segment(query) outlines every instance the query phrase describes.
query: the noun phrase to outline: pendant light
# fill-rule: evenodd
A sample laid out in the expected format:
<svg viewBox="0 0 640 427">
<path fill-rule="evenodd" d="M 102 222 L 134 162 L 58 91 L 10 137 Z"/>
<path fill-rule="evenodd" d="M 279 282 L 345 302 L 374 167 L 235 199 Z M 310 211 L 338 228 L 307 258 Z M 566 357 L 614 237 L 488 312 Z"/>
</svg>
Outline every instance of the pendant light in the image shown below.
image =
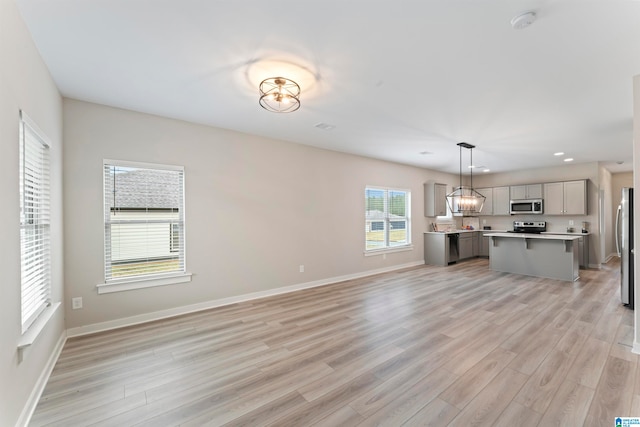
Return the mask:
<svg viewBox="0 0 640 427">
<path fill-rule="evenodd" d="M 464 214 L 475 214 L 480 213 L 483 207 L 486 197 L 473 189 L 473 163 L 472 152 L 475 146 L 464 142 L 456 144 L 460 147 L 460 171 L 459 175 L 460 181 L 459 186 L 452 192 L 446 195 L 447 202 L 452 213 Z M 471 169 L 470 186 L 462 186 L 462 147 L 470 150 Z"/>
</svg>

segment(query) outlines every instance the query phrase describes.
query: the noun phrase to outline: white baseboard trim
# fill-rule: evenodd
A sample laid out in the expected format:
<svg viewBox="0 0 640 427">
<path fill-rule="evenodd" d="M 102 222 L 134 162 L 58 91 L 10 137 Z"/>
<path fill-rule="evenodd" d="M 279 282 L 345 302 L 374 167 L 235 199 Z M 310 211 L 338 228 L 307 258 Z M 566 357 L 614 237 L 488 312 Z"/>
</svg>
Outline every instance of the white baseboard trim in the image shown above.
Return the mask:
<svg viewBox="0 0 640 427">
<path fill-rule="evenodd" d="M 63 331 L 41 374 L 32 390 L 28 399 L 16 424 L 17 427 L 26 427 L 29 423 L 46 385 L 56 363 L 61 353 L 67 338 L 66 332 Z"/>
<path fill-rule="evenodd" d="M 631 351 L 635 354 L 640 354 L 640 343 L 634 340 L 633 346 Z"/>
<path fill-rule="evenodd" d="M 77 327 L 67 329 L 67 338 L 76 337 L 134 325 L 163 319 L 232 304 L 301 290 L 374 275 L 416 266 L 424 265 L 424 261 L 414 261 L 414 262 L 357 273 L 340 276 L 262 291 L 225 298 L 143 314 L 124 318 Z"/>
<path fill-rule="evenodd" d="M 618 254 L 616 253 L 612 253 L 608 255 L 605 260 L 605 263 L 609 262 L 612 258 L 617 257 L 618 257 Z"/>
</svg>

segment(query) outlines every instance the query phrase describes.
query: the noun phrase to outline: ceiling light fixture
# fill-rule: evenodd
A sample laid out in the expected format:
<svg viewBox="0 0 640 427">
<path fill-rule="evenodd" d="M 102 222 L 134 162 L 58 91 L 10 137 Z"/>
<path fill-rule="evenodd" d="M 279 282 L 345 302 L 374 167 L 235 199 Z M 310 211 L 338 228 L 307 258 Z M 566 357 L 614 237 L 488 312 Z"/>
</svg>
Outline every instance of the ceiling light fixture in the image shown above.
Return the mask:
<svg viewBox="0 0 640 427">
<path fill-rule="evenodd" d="M 564 152 L 558 152 L 554 153 L 554 156 L 561 156 L 565 154 Z"/>
<path fill-rule="evenodd" d="M 473 189 L 473 168 L 471 168 L 470 179 L 470 186 L 462 186 L 462 148 L 466 148 L 470 150 L 470 163 L 473 164 L 472 150 L 476 146 L 464 142 L 456 144 L 460 147 L 460 173 L 459 171 L 460 184 L 454 191 L 446 195 L 446 200 L 452 213 L 472 214 L 481 212 L 486 197 Z"/>
<path fill-rule="evenodd" d="M 514 29 L 518 30 L 523 29 L 531 25 L 536 19 L 536 13 L 532 11 L 528 11 L 520 14 L 511 19 L 511 24 Z"/>
<path fill-rule="evenodd" d="M 300 88 L 298 84 L 292 80 L 281 77 L 272 77 L 264 80 L 259 84 L 260 95 L 259 104 L 265 109 L 272 112 L 285 113 L 296 111 L 300 106 Z"/>
<path fill-rule="evenodd" d="M 570 162 L 574 160 L 573 158 L 566 158 L 565 157 L 564 162 Z"/>
</svg>

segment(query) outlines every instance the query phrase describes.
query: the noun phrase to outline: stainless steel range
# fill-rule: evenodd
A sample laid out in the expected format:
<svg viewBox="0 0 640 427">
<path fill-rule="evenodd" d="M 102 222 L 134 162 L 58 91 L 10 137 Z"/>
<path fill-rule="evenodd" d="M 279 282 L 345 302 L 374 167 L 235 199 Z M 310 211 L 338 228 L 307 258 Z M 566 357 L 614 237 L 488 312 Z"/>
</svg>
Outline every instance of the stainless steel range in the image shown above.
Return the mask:
<svg viewBox="0 0 640 427">
<path fill-rule="evenodd" d="M 514 226 L 513 230 L 509 230 L 508 232 L 516 233 L 520 233 L 539 234 L 546 231 L 546 221 L 514 221 Z"/>
</svg>

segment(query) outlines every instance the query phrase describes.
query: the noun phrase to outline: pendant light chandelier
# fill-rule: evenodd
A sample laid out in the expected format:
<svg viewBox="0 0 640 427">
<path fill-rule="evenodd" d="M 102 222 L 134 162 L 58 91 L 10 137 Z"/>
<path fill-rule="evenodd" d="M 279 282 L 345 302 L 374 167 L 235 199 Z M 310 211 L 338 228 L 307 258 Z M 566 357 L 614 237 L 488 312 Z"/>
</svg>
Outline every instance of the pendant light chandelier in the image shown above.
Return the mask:
<svg viewBox="0 0 640 427">
<path fill-rule="evenodd" d="M 300 86 L 295 82 L 289 79 L 282 77 L 272 77 L 262 81 L 259 86 L 260 95 L 259 102 L 262 107 L 267 110 L 273 112 L 284 113 L 296 111 L 300 106 Z"/>
<path fill-rule="evenodd" d="M 446 195 L 447 202 L 452 213 L 471 214 L 481 213 L 486 197 L 473 189 L 473 161 L 472 152 L 474 147 L 476 146 L 463 142 L 456 144 L 460 147 L 460 171 L 459 175 L 460 181 L 459 186 L 452 192 Z M 471 171 L 470 180 L 470 186 L 462 186 L 462 147 L 470 150 Z"/>
</svg>

